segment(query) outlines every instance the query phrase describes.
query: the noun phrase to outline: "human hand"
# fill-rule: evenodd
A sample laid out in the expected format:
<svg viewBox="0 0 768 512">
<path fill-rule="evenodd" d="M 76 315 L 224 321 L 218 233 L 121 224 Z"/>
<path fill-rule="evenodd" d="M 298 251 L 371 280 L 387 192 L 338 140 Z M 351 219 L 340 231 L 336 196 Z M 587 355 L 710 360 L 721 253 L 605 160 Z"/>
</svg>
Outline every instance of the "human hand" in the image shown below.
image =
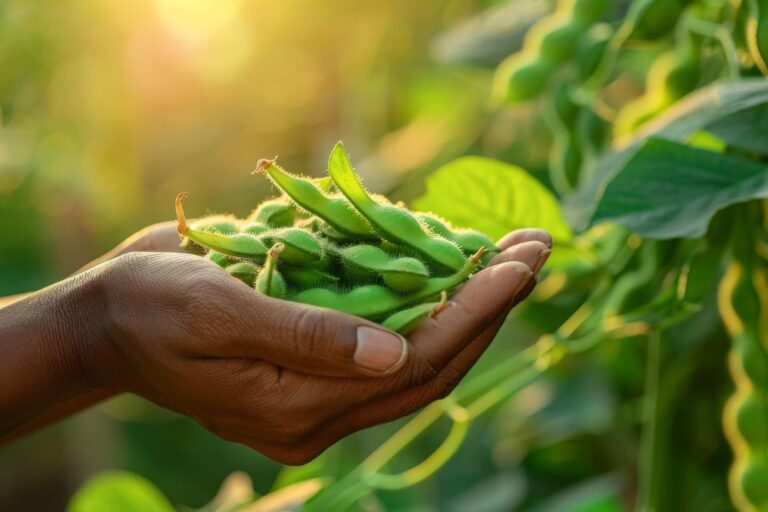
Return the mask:
<svg viewBox="0 0 768 512">
<path fill-rule="evenodd" d="M 449 308 L 434 319 L 428 319 L 406 340 L 368 321 L 335 311 L 278 300 L 260 295 L 203 259 L 184 254 L 132 253 L 113 260 L 100 271 L 101 309 L 93 317 L 106 319 L 102 330 L 106 335 L 87 348 L 90 355 L 82 378 L 91 387 L 134 392 L 165 407 L 184 413 L 224 438 L 243 443 L 283 463 L 305 463 L 339 439 L 362 428 L 401 417 L 449 393 L 487 347 L 512 306 L 529 293 L 535 282 L 533 274 L 541 268 L 549 253 L 550 237 L 539 230 L 522 230 L 510 234 L 499 243 L 504 252 L 495 257 L 491 267 L 476 274 L 453 296 Z"/>
</svg>

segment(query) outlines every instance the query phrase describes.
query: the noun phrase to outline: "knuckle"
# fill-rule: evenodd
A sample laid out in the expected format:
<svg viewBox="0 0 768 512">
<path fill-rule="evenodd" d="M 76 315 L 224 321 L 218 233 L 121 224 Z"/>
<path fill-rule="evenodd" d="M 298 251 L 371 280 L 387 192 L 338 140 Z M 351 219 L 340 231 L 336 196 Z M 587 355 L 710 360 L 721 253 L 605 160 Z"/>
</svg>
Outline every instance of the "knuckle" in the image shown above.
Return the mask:
<svg viewBox="0 0 768 512">
<path fill-rule="evenodd" d="M 439 375 L 437 369 L 426 358 L 419 354 L 414 349 L 409 356 L 409 363 L 407 367 L 407 381 L 412 386 L 417 386 L 425 384 L 429 382 Z"/>
<path fill-rule="evenodd" d="M 463 378 L 464 374 L 449 365 L 435 378 L 435 385 L 438 398 L 445 398 L 456 388 Z"/>
<path fill-rule="evenodd" d="M 319 311 L 312 308 L 301 308 L 291 325 L 291 331 L 290 335 L 291 341 L 295 345 L 295 349 L 300 353 L 305 353 L 311 358 L 316 359 L 320 359 L 325 355 L 327 344 L 322 341 L 326 339 L 328 333 L 326 317 Z"/>
</svg>

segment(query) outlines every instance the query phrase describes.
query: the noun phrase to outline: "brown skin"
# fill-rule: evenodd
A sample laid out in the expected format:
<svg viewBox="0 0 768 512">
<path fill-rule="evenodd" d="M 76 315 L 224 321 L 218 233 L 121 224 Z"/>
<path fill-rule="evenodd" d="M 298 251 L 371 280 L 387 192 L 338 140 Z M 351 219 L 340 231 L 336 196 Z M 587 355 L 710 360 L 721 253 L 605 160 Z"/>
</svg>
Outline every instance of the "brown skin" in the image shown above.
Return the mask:
<svg viewBox="0 0 768 512">
<path fill-rule="evenodd" d="M 278 461 L 290 464 L 306 463 L 341 438 L 358 430 L 402 417 L 450 393 L 491 342 L 512 307 L 530 293 L 551 246 L 551 237 L 541 230 L 529 229 L 511 233 L 498 242 L 502 251 L 485 270 L 478 273 L 453 296 L 447 308 L 434 318 L 427 318 L 397 349 L 397 362 L 378 372 L 356 363 L 358 327 L 369 326 L 386 333 L 369 321 L 330 310 L 277 300 L 256 293 L 207 260 L 180 252 L 173 222 L 149 227 L 74 277 L 28 296 L 0 302 L 0 444 L 10 441 L 118 393 L 131 392 L 191 417 L 222 438 L 243 443 Z"/>
</svg>

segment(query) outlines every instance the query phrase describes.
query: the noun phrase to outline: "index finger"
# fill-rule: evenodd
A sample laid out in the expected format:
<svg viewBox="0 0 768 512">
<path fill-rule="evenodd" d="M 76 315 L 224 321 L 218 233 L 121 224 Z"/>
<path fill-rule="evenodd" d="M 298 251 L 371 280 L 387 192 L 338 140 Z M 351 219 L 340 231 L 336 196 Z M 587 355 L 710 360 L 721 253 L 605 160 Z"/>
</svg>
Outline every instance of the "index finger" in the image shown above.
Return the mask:
<svg viewBox="0 0 768 512">
<path fill-rule="evenodd" d="M 536 271 L 540 269 L 550 252 L 546 245 L 537 241 L 523 243 L 506 250 L 497 256 L 500 262 L 474 275 L 455 295 L 449 303 L 449 307 L 436 318 L 425 319 L 420 326 L 410 337 L 414 355 L 429 362 L 433 369 L 438 372 L 473 339 L 486 329 L 501 313 L 507 310 L 534 277 Z"/>
</svg>

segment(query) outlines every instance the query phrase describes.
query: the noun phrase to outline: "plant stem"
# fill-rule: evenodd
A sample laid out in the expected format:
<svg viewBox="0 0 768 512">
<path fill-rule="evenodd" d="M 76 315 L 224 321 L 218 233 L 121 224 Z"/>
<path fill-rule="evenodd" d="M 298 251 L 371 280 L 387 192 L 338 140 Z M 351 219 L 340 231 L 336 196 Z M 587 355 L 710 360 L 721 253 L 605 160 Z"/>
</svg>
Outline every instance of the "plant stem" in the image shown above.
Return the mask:
<svg viewBox="0 0 768 512">
<path fill-rule="evenodd" d="M 643 405 L 643 427 L 640 445 L 640 455 L 638 473 L 638 490 L 636 508 L 637 512 L 655 512 L 658 501 L 658 490 L 656 466 L 659 418 L 659 385 L 661 370 L 661 333 L 655 329 L 649 335 L 648 352 L 647 356 L 645 393 Z"/>
</svg>

